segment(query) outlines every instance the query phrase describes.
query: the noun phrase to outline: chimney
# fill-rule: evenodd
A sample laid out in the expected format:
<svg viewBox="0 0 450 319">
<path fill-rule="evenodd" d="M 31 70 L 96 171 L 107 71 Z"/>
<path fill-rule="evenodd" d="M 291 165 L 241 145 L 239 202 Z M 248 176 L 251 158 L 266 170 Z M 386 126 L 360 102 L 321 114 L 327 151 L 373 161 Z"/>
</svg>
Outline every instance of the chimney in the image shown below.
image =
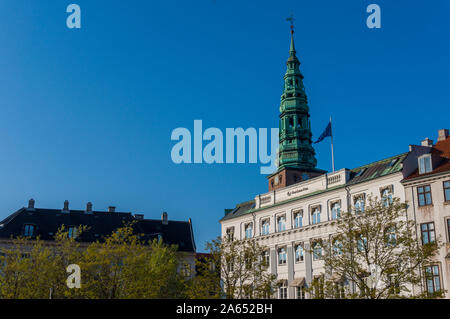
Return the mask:
<svg viewBox="0 0 450 319">
<path fill-rule="evenodd" d="M 108 208 L 108 212 L 113 213 L 115 212 L 116 207 L 114 206 L 109 206 Z"/>
<path fill-rule="evenodd" d="M 168 223 L 168 216 L 167 212 L 163 212 L 161 217 L 162 223 L 163 225 L 167 225 Z"/>
<path fill-rule="evenodd" d="M 34 210 L 35 208 L 35 201 L 34 199 L 30 199 L 28 203 L 28 209 L 30 210 Z"/>
<path fill-rule="evenodd" d="M 442 129 L 438 131 L 438 137 L 437 141 L 439 142 L 447 139 L 449 135 L 449 130 L 447 129 Z"/>
<path fill-rule="evenodd" d="M 426 138 L 421 142 L 421 146 L 432 147 L 433 145 L 433 141 L 431 140 L 428 137 Z"/>
<path fill-rule="evenodd" d="M 62 211 L 65 212 L 69 212 L 69 202 L 70 201 L 66 200 L 64 202 L 64 207 Z"/>
<path fill-rule="evenodd" d="M 90 202 L 89 201 L 86 205 L 86 213 L 92 213 L 93 204 Z"/>
</svg>

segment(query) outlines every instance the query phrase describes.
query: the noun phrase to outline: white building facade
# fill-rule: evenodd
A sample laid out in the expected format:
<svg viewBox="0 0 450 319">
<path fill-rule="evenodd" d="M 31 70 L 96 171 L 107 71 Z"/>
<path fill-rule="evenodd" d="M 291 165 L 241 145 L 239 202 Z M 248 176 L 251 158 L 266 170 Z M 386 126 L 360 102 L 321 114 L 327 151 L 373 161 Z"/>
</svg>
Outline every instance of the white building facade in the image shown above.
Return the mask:
<svg viewBox="0 0 450 319">
<path fill-rule="evenodd" d="M 413 179 L 407 180 L 428 163 L 423 161 L 423 157 L 430 157 L 430 165 L 434 167 L 450 161 L 450 143 L 441 143 L 438 149 L 434 149 L 427 138 L 420 146 L 411 146 L 408 152 L 353 169 L 343 169 L 330 173 L 316 168 L 315 152 L 312 146 L 312 136 L 308 105 L 293 39 L 293 31 L 291 31 L 290 57 L 287 62 L 287 70 L 284 77 L 285 87 L 281 97 L 280 114 L 280 142 L 278 164 L 278 170 L 268 177 L 269 183 L 269 192 L 257 195 L 253 200 L 239 204 L 232 210 L 226 209 L 224 217 L 220 220 L 222 236 L 231 236 L 236 239 L 253 239 L 263 246 L 267 247 L 266 257 L 269 261 L 269 271 L 275 274 L 281 285 L 274 297 L 281 298 L 309 298 L 304 288 L 311 285 L 314 278 L 325 274 L 324 262 L 320 259 L 321 249 L 317 243 L 319 239 L 329 240 L 332 235 L 336 233 L 336 222 L 342 211 L 348 212 L 356 208 L 362 210 L 369 197 L 388 198 L 397 197 L 402 202 L 410 203 L 407 216 L 420 224 L 438 219 L 434 226 L 437 233 L 447 236 L 447 243 L 450 239 L 449 199 L 444 197 L 446 190 L 440 189 L 441 195 L 436 196 L 436 206 L 417 207 L 412 197 L 416 198 L 416 186 L 429 183 L 433 189 L 445 187 L 443 183 L 450 180 L 448 172 L 438 177 L 421 175 Z M 448 257 L 450 247 L 448 243 L 441 251 L 436 265 L 439 265 L 439 272 L 434 279 L 434 285 L 440 289 L 447 289 L 450 285 Z M 442 129 L 439 133 L 441 139 L 448 140 L 448 131 Z M 348 282 L 343 282 L 351 292 L 355 292 L 355 286 Z M 331 135 L 331 125 L 319 139 Z M 448 154 L 448 159 L 441 159 L 437 152 Z M 424 284 L 413 289 L 423 289 L 428 286 L 424 279 Z M 437 270 L 433 263 L 430 272 Z"/>
</svg>

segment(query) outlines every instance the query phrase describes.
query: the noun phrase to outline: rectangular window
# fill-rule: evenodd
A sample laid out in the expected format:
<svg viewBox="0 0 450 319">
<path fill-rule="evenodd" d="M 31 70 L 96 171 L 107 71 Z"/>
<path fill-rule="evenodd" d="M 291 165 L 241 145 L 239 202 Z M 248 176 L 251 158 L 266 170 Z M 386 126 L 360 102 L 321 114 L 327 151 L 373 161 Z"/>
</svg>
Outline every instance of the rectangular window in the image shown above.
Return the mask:
<svg viewBox="0 0 450 319">
<path fill-rule="evenodd" d="M 261 230 L 262 235 L 267 235 L 269 234 L 269 230 L 270 224 L 269 219 L 266 219 L 262 221 Z"/>
<path fill-rule="evenodd" d="M 297 228 L 302 227 L 303 212 L 301 211 L 299 211 L 294 213 L 294 227 Z"/>
<path fill-rule="evenodd" d="M 264 267 L 269 267 L 270 265 L 270 252 L 269 250 L 265 250 L 263 253 L 262 260 L 264 264 Z"/>
<path fill-rule="evenodd" d="M 24 237 L 33 237 L 35 234 L 35 226 L 30 224 L 25 224 L 24 227 L 23 233 Z"/>
<path fill-rule="evenodd" d="M 432 171 L 431 159 L 431 155 L 427 154 L 427 155 L 419 157 L 419 174 L 422 174 L 427 173 Z"/>
<path fill-rule="evenodd" d="M 320 214 L 321 214 L 320 210 L 320 206 L 318 206 L 313 208 L 312 209 L 311 215 L 312 219 L 312 224 L 316 224 L 320 223 Z"/>
<path fill-rule="evenodd" d="M 450 243 L 450 219 L 447 219 L 447 224 L 448 236 L 448 240 Z"/>
<path fill-rule="evenodd" d="M 440 291 L 441 290 L 440 285 L 440 279 L 439 266 L 437 265 L 426 266 L 425 268 L 426 286 L 428 294 L 432 294 Z"/>
<path fill-rule="evenodd" d="M 299 299 L 306 299 L 305 296 L 305 291 L 304 287 L 296 287 L 296 298 Z"/>
<path fill-rule="evenodd" d="M 184 264 L 182 268 L 181 273 L 184 277 L 191 277 L 191 268 L 190 264 Z"/>
<path fill-rule="evenodd" d="M 226 231 L 227 236 L 228 240 L 233 240 L 234 238 L 234 227 L 229 227 L 231 228 L 227 228 Z"/>
<path fill-rule="evenodd" d="M 287 287 L 285 286 L 283 286 L 279 288 L 279 299 L 287 299 Z"/>
<path fill-rule="evenodd" d="M 76 238 L 77 236 L 77 231 L 76 227 L 72 226 L 69 226 L 68 229 L 68 238 Z"/>
<path fill-rule="evenodd" d="M 285 216 L 281 216 L 279 217 L 278 218 L 278 231 L 280 232 L 286 230 L 286 218 Z"/>
<path fill-rule="evenodd" d="M 436 236 L 435 238 L 435 233 L 434 222 L 429 222 L 431 223 L 425 223 L 421 224 L 422 243 L 425 244 L 431 243 L 435 242 Z"/>
<path fill-rule="evenodd" d="M 382 201 L 384 206 L 387 207 L 391 204 L 392 204 L 393 201 L 392 186 L 390 187 L 388 187 L 381 190 L 381 195 Z"/>
<path fill-rule="evenodd" d="M 427 185 L 423 186 L 417 187 L 418 200 L 419 206 L 423 206 L 430 205 L 432 204 L 431 189 L 430 185 Z"/>
<path fill-rule="evenodd" d="M 341 214 L 341 205 L 339 201 L 331 204 L 331 210 L 332 216 L 331 216 L 333 220 L 340 218 Z"/>
<path fill-rule="evenodd" d="M 444 195 L 445 201 L 450 201 L 450 181 L 446 181 L 443 183 L 444 189 Z"/>
<path fill-rule="evenodd" d="M 322 248 L 320 244 L 321 243 L 314 243 L 313 246 L 313 260 L 321 260 L 322 258 Z"/>
<path fill-rule="evenodd" d="M 252 223 L 248 223 L 250 224 L 245 225 L 245 238 L 248 239 L 252 238 L 253 234 L 253 230 Z"/>
<path fill-rule="evenodd" d="M 295 246 L 295 260 L 298 264 L 298 262 L 303 262 L 304 260 L 304 255 L 303 246 L 300 244 L 299 244 Z"/>
<path fill-rule="evenodd" d="M 287 258 L 286 249 L 287 248 L 283 247 L 278 249 L 278 261 L 279 265 L 285 265 L 286 263 Z"/>
<path fill-rule="evenodd" d="M 358 213 L 363 213 L 365 209 L 365 202 L 364 195 L 357 195 L 359 196 L 355 196 L 354 200 L 354 204 L 355 212 Z"/>
</svg>

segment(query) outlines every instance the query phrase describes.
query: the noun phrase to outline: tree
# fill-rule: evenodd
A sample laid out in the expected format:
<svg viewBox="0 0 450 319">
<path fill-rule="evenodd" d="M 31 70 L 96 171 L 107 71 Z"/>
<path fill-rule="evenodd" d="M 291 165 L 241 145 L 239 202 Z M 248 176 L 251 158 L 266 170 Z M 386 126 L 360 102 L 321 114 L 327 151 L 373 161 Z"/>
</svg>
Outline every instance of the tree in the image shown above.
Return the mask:
<svg viewBox="0 0 450 319">
<path fill-rule="evenodd" d="M 267 272 L 268 267 L 268 263 L 263 256 L 266 248 L 260 245 L 255 240 L 234 240 L 227 237 L 219 238 L 207 243 L 206 248 L 209 252 L 210 257 L 206 258 L 206 262 L 204 262 L 199 275 L 194 280 L 195 285 L 191 286 L 190 295 L 202 298 L 214 297 L 216 298 L 224 296 L 229 299 L 238 298 L 269 298 L 271 295 L 276 284 L 276 276 Z M 213 265 L 218 271 L 212 271 L 208 269 Z"/>
<path fill-rule="evenodd" d="M 69 236 L 68 230 L 62 225 L 52 242 L 44 242 L 38 238 L 34 239 L 22 238 L 12 239 L 11 246 L 1 252 L 0 259 L 0 298 L 11 298 L 15 299 L 72 298 L 112 299 L 119 298 L 177 298 L 184 297 L 184 279 L 177 273 L 178 267 L 177 247 L 164 244 L 161 240 L 154 240 L 148 243 L 140 240 L 140 235 L 134 233 L 133 224 L 129 224 L 117 230 L 105 238 L 104 241 L 86 244 L 81 243 L 79 239 L 88 228 L 81 226 L 74 232 L 75 236 Z M 69 289 L 65 283 L 69 274 L 65 271 L 70 264 L 78 264 L 81 269 L 81 289 Z"/>
<path fill-rule="evenodd" d="M 397 198 L 390 200 L 386 198 L 380 200 L 370 197 L 364 211 L 358 210 L 344 213 L 336 225 L 336 233 L 326 240 L 322 240 L 317 243 L 322 249 L 326 272 L 323 276 L 314 280 L 309 290 L 314 298 L 365 298 L 376 299 L 413 297 L 418 298 L 430 297 L 421 292 L 413 293 L 412 286 L 421 286 L 424 280 L 424 266 L 430 263 L 437 252 L 440 244 L 439 240 L 421 246 L 416 237 L 414 221 L 408 220 L 406 213 L 406 205 Z M 351 291 L 345 282 L 354 283 L 358 291 Z"/>
<path fill-rule="evenodd" d="M 83 253 L 79 265 L 82 269 L 83 281 L 81 289 L 74 290 L 74 294 L 84 298 L 103 299 L 114 299 L 137 298 L 141 299 L 160 298 L 175 298 L 180 296 L 183 291 L 182 279 L 177 272 L 178 267 L 177 246 L 167 246 L 160 240 L 154 240 L 148 243 L 140 240 L 140 236 L 133 231 L 133 224 L 123 226 L 105 238 L 104 242 L 98 242 L 90 244 Z"/>
</svg>

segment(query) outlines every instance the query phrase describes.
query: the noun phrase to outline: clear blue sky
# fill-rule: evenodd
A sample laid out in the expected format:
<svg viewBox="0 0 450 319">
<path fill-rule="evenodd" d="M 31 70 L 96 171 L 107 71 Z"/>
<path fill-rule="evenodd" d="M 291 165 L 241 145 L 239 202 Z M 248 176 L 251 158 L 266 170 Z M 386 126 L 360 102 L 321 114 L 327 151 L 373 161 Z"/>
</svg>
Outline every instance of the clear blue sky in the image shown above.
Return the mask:
<svg viewBox="0 0 450 319">
<path fill-rule="evenodd" d="M 257 127 L 276 127 L 286 61 L 289 48 L 289 25 L 285 20 L 293 9 L 297 20 L 295 39 L 310 105 L 313 138 L 317 138 L 333 115 L 336 166 L 351 168 L 406 151 L 409 144 L 418 144 L 424 137 L 436 138 L 438 128 L 450 128 L 450 4 L 448 0 L 292 1 L 197 0 L 193 1 L 103 1 L 97 0 L 45 1 L 1 0 L 0 6 L 0 218 L 7 216 L 34 198 L 38 207 L 59 208 L 67 198 L 72 209 L 83 209 L 87 201 L 93 201 L 94 209 L 102 210 L 113 204 L 120 211 L 143 212 L 147 218 L 160 218 L 161 211 L 168 211 L 169 219 L 186 220 L 192 218 L 198 250 L 203 250 L 205 242 L 220 234 L 219 220 L 224 210 L 267 190 L 266 177 L 259 174 L 259 164 L 209 165 L 174 165 L 171 160 L 171 131 L 177 127 L 193 128 L 193 119 L 202 119 L 204 127 Z M 366 27 L 366 6 L 371 3 L 380 4 L 382 12 L 382 29 L 372 31 Z M 78 3 L 82 10 L 82 30 L 71 30 L 66 27 L 66 5 Z M 331 170 L 329 138 L 316 146 L 319 168 Z"/>
</svg>

